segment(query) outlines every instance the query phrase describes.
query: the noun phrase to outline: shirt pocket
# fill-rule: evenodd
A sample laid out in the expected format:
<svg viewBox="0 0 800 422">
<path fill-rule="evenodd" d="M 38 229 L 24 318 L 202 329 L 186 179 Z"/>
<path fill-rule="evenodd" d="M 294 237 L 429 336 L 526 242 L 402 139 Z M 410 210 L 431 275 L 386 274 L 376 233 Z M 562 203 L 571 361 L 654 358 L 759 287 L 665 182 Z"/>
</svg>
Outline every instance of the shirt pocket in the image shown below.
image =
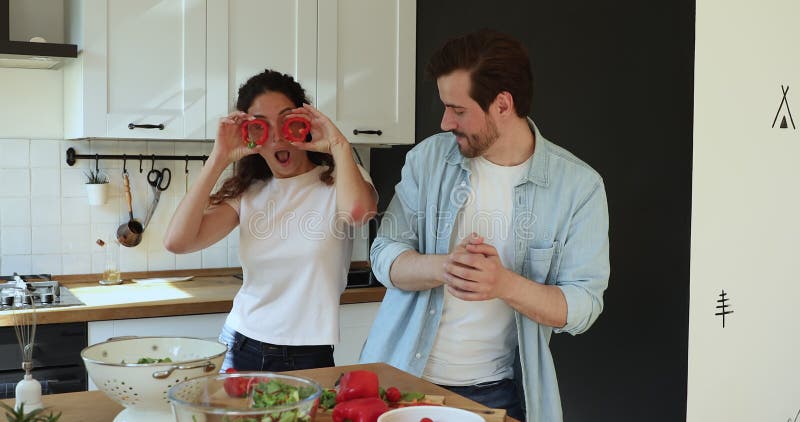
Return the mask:
<svg viewBox="0 0 800 422">
<path fill-rule="evenodd" d="M 529 248 L 526 262 L 527 266 L 526 277 L 540 284 L 552 284 L 552 280 L 555 277 L 550 277 L 551 273 L 551 267 L 556 250 L 556 245 L 554 245 L 549 248 Z"/>
</svg>

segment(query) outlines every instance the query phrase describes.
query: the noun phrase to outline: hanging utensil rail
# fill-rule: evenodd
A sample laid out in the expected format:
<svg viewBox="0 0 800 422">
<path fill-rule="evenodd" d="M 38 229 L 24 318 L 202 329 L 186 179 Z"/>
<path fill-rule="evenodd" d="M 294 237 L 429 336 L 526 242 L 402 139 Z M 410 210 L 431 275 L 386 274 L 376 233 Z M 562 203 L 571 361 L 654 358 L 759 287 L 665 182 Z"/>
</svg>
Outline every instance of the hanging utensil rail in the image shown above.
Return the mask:
<svg viewBox="0 0 800 422">
<path fill-rule="evenodd" d="M 95 170 L 99 170 L 99 160 L 108 160 L 108 159 L 128 161 L 132 161 L 139 160 L 139 173 L 143 172 L 142 161 L 171 160 L 186 161 L 186 166 L 185 170 L 188 174 L 188 161 L 202 161 L 204 165 L 208 158 L 208 155 L 160 155 L 152 154 L 148 155 L 144 154 L 77 154 L 74 148 L 71 147 L 66 150 L 66 163 L 72 167 L 78 159 L 90 159 L 95 160 Z"/>
</svg>

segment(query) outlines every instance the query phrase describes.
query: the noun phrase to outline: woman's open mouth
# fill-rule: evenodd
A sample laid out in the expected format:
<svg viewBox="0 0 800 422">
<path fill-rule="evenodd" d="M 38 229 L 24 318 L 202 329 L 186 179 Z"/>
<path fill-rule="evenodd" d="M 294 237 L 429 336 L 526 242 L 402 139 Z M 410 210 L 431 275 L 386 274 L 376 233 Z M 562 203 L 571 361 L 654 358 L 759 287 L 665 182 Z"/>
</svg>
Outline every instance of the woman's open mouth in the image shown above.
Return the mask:
<svg viewBox="0 0 800 422">
<path fill-rule="evenodd" d="M 281 164 L 285 164 L 289 162 L 290 158 L 290 152 L 287 150 L 283 150 L 279 151 L 276 151 L 274 155 L 277 161 Z"/>
</svg>

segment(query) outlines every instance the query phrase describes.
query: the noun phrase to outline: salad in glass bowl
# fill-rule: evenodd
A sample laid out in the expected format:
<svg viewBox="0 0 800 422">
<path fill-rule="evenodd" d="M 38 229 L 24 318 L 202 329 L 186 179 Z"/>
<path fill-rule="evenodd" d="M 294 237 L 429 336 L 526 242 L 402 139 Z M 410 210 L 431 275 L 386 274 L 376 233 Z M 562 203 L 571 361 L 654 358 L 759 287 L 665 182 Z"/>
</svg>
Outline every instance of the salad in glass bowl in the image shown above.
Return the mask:
<svg viewBox="0 0 800 422">
<path fill-rule="evenodd" d="M 266 372 L 233 372 L 195 378 L 178 383 L 167 392 L 177 422 L 209 422 L 213 421 L 226 422 L 314 422 L 322 390 L 319 384 L 310 379 L 299 377 Z"/>
</svg>

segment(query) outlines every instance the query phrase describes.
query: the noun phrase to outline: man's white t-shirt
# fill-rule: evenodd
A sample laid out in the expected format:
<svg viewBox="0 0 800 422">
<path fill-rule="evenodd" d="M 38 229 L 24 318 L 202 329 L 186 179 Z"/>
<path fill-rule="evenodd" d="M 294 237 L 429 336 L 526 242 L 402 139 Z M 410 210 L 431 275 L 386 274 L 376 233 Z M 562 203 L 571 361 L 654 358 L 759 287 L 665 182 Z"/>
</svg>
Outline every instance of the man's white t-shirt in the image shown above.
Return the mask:
<svg viewBox="0 0 800 422">
<path fill-rule="evenodd" d="M 445 288 L 443 310 L 435 342 L 422 378 L 437 384 L 453 386 L 473 385 L 513 377 L 514 350 L 517 344 L 516 326 L 513 309 L 500 299 L 481 301 L 464 301 L 455 297 Z M 469 160 L 471 189 L 466 203 L 457 216 L 451 239 L 450 251 L 473 232 L 485 238 L 484 242 L 496 248 L 504 267 L 510 268 L 515 260 L 513 221 L 513 198 L 514 188 L 527 173 L 531 163 L 530 159 L 517 166 L 499 166 L 482 157 Z"/>
<path fill-rule="evenodd" d="M 336 223 L 336 188 L 319 180 L 320 175 L 328 167 L 318 166 L 303 174 L 288 178 L 272 178 L 254 183 L 237 198 L 225 201 L 239 213 L 239 255 L 243 273 L 243 285 L 235 297 L 225 324 L 248 337 L 262 342 L 283 345 L 336 345 L 339 341 L 339 306 L 340 296 L 346 286 L 353 245 L 352 230 L 346 223 Z M 372 184 L 369 174 L 359 166 L 363 178 Z"/>
</svg>

